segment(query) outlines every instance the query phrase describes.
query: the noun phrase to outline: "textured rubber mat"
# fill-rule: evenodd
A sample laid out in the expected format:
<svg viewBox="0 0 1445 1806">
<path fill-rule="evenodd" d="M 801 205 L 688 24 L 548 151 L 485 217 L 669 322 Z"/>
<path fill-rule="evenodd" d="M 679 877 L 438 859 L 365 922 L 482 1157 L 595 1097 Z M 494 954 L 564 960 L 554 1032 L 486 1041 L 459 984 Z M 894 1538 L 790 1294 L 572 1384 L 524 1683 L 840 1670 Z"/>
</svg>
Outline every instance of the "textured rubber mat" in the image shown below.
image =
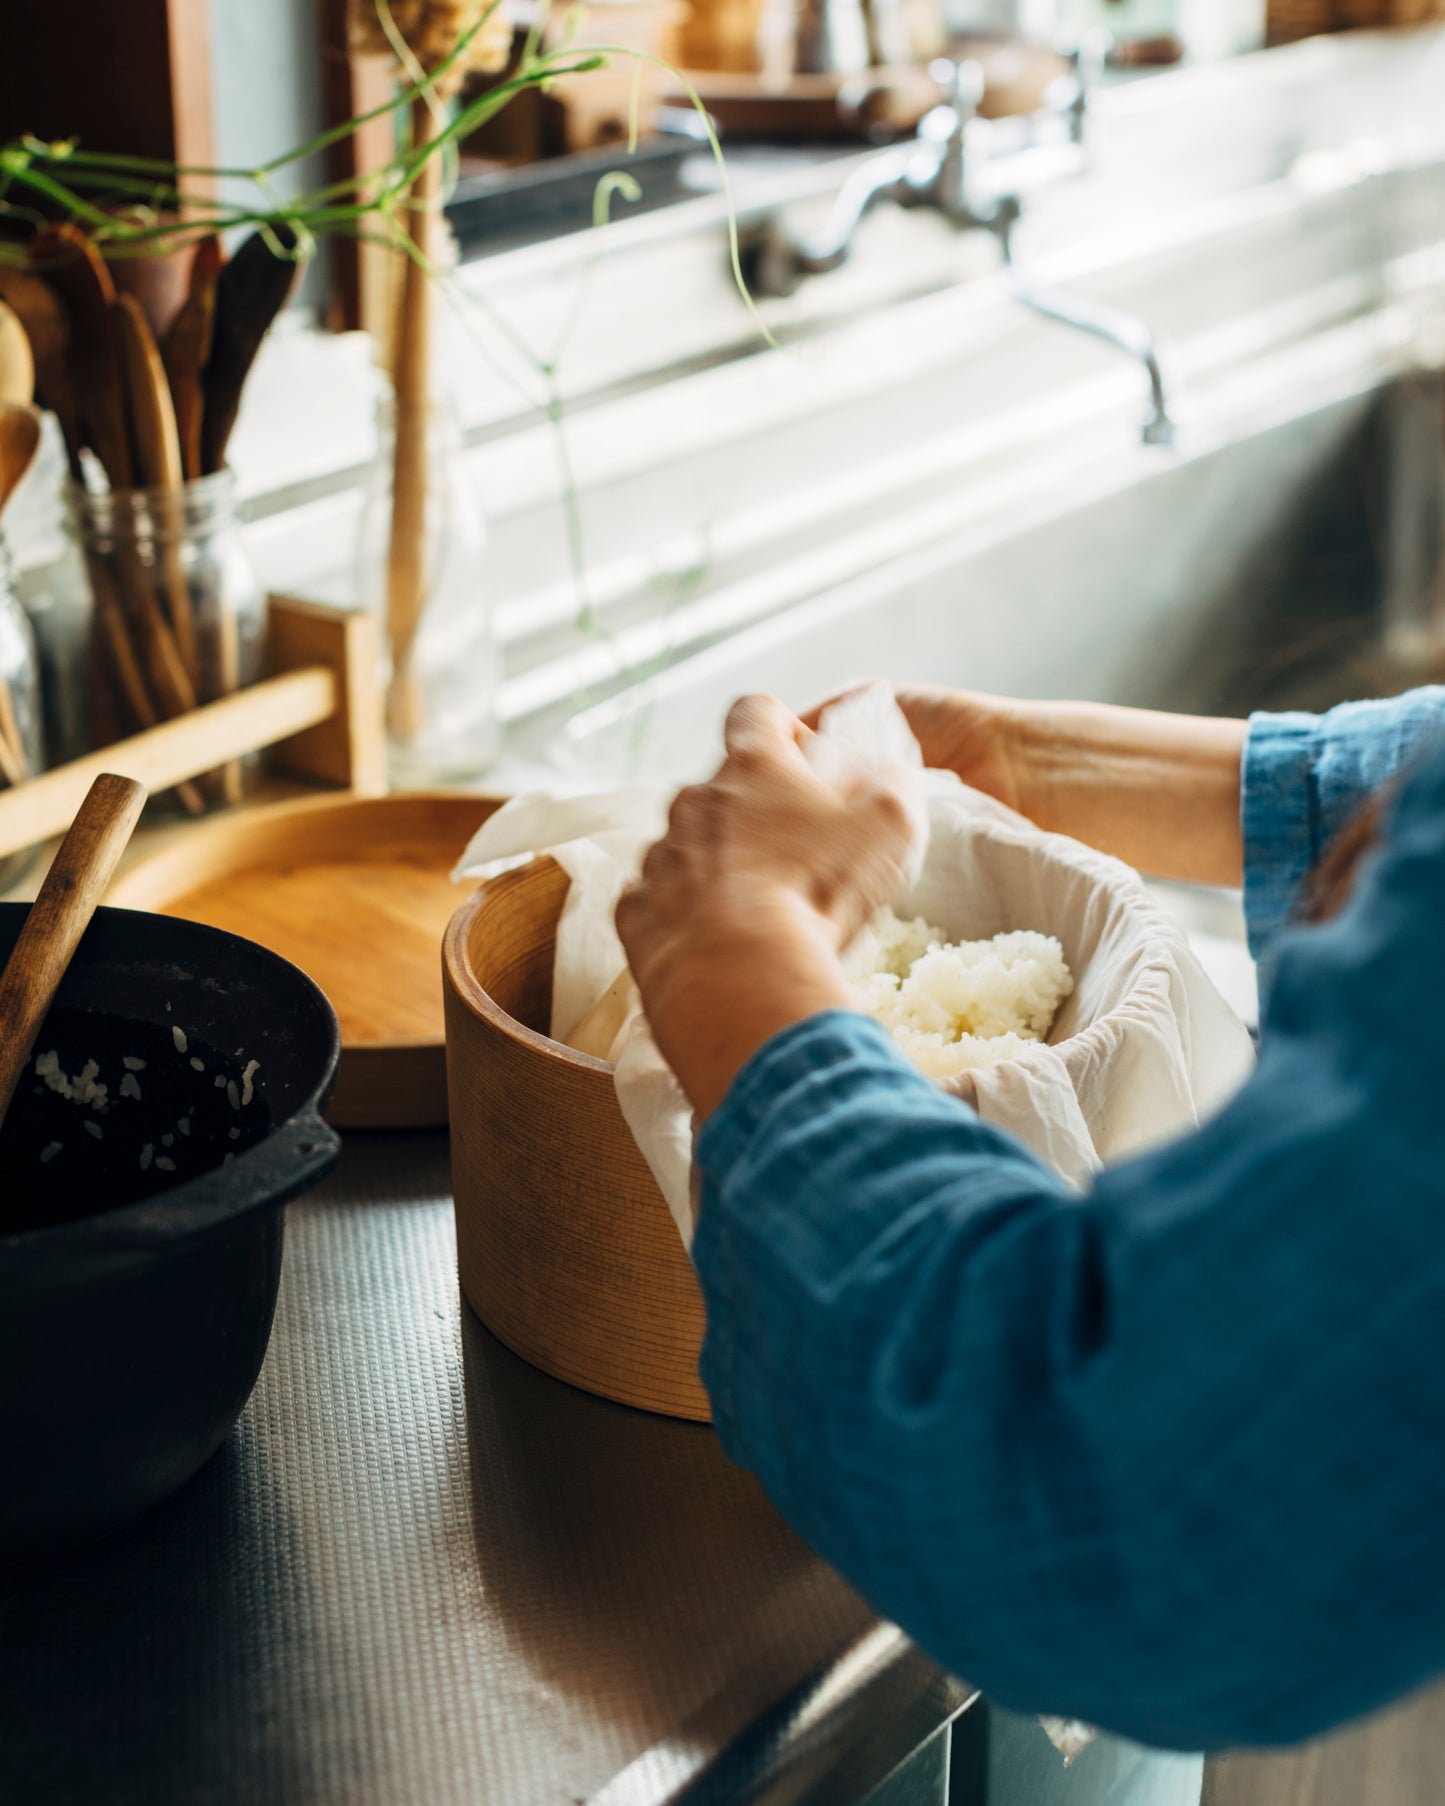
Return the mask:
<svg viewBox="0 0 1445 1806">
<path fill-rule="evenodd" d="M 776 1714 L 873 1623 L 859 1600 L 783 1526 L 750 1478 L 726 1462 L 710 1429 L 644 1415 L 579 1393 L 534 1371 L 498 1345 L 459 1301 L 444 1136 L 352 1138 L 337 1174 L 316 1197 L 290 1209 L 278 1320 L 259 1386 L 225 1448 L 182 1493 L 140 1525 L 11 1585 L 0 1607 L 0 1798 L 35 1806 L 190 1803 L 573 1806 L 629 1777 L 628 1799 L 664 1799 Z M 918 1734 L 957 1707 L 959 1696 L 935 1689 Z"/>
</svg>

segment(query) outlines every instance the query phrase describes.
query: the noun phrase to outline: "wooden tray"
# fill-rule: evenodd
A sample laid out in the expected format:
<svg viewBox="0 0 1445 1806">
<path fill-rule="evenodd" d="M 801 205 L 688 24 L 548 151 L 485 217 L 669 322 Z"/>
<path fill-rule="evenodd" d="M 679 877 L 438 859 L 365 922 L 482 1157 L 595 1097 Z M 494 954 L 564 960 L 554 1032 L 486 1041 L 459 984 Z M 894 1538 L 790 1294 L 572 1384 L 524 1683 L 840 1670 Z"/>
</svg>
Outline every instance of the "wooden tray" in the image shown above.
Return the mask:
<svg viewBox="0 0 1445 1806">
<path fill-rule="evenodd" d="M 221 927 L 265 945 L 305 970 L 324 989 L 341 1021 L 343 1052 L 329 1120 L 338 1127 L 435 1127 L 447 1123 L 441 945 L 446 925 L 468 890 L 451 883 L 449 873 L 476 828 L 501 804 L 498 798 L 452 791 L 368 797 L 335 794 L 257 808 L 196 826 L 116 880 L 106 900 L 118 906 L 151 910 Z"/>
</svg>

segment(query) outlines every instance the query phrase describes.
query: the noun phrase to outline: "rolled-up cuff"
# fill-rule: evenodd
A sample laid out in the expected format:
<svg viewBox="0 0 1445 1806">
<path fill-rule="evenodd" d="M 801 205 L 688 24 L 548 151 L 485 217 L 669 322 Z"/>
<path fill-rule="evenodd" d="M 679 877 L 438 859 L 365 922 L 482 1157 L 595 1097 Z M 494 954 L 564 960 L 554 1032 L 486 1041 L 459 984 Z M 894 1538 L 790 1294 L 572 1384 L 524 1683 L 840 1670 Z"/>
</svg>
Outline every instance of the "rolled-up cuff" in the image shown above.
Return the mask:
<svg viewBox="0 0 1445 1806">
<path fill-rule="evenodd" d="M 1425 686 L 1398 697 L 1343 704 L 1320 716 L 1300 713 L 1251 716 L 1241 770 L 1241 821 L 1244 855 L 1244 902 L 1251 952 L 1259 959 L 1297 910 L 1304 881 L 1334 838 L 1380 787 L 1400 773 L 1445 729 L 1445 686 Z"/>
<path fill-rule="evenodd" d="M 1252 715 L 1241 770 L 1241 826 L 1243 846 L 1243 899 L 1250 953 L 1258 960 L 1296 909 L 1302 886 L 1315 861 L 1318 836 L 1314 775 L 1318 746 L 1319 717 L 1301 713 Z"/>
</svg>

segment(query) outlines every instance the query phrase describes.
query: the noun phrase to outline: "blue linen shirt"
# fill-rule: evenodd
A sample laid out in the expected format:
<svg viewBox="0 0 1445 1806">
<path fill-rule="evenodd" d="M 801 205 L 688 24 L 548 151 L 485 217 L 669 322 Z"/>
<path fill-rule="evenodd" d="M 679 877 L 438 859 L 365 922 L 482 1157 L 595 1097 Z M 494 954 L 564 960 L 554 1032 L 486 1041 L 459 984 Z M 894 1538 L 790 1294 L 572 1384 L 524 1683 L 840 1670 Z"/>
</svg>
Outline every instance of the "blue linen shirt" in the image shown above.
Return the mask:
<svg viewBox="0 0 1445 1806">
<path fill-rule="evenodd" d="M 1328 713 L 1254 718 L 1244 755 L 1242 805 L 1251 942 L 1271 967 L 1258 1071 L 1211 1123 L 1174 1145 L 1104 1171 L 1081 1198 L 1017 1142 L 920 1078 L 876 1024 L 844 1011 L 818 1016 L 783 1033 L 753 1057 L 700 1137 L 701 1213 L 693 1252 L 708 1307 L 702 1373 L 727 1452 L 757 1473 L 784 1516 L 867 1597 L 941 1662 L 1007 1706 L 1072 1715 L 1151 1743 L 1190 1749 L 1291 1742 L 1378 1706 L 1445 1669 L 1445 743 L 1445 690 Z M 1349 812 L 1426 747 L 1339 918 L 1319 928 L 1286 926 L 1302 878 Z"/>
</svg>

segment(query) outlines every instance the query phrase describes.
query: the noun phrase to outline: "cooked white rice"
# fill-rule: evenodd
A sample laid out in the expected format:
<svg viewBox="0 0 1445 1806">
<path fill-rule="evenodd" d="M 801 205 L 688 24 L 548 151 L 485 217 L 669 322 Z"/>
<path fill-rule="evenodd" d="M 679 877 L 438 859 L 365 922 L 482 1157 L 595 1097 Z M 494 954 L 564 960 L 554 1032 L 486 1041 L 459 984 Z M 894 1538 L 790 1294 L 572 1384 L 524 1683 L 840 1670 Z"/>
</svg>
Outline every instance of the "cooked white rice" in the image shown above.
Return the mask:
<svg viewBox="0 0 1445 1806">
<path fill-rule="evenodd" d="M 1035 931 L 1013 931 L 980 941 L 950 942 L 946 933 L 921 919 L 906 920 L 885 908 L 848 952 L 847 969 L 859 1007 L 880 1022 L 923 1074 L 936 1080 L 1012 1059 L 1047 1036 L 1060 1005 L 1074 985 L 1058 939 Z"/>
</svg>

